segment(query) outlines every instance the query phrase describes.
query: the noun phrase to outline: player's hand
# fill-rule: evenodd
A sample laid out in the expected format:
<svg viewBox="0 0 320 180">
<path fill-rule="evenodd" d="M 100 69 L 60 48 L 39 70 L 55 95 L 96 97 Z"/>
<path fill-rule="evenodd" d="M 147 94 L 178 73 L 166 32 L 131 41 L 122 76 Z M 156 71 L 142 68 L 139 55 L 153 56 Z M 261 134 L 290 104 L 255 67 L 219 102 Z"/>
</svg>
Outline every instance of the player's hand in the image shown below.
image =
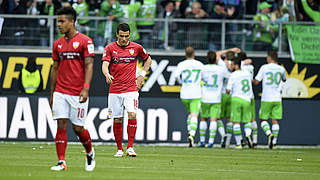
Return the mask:
<svg viewBox="0 0 320 180">
<path fill-rule="evenodd" d="M 89 89 L 85 87 L 84 87 L 80 93 L 79 100 L 80 104 L 81 103 L 87 102 L 86 101 L 89 95 Z"/>
<path fill-rule="evenodd" d="M 50 96 L 49 103 L 51 109 L 52 109 L 53 101 L 53 94 L 51 92 Z"/>
<path fill-rule="evenodd" d="M 240 53 L 241 51 L 241 49 L 237 48 L 231 48 L 230 51 L 232 51 L 236 53 Z"/>
<path fill-rule="evenodd" d="M 251 64 L 252 63 L 252 59 L 247 59 L 243 61 L 245 65 Z"/>
<path fill-rule="evenodd" d="M 142 85 L 143 85 L 144 77 L 140 75 L 136 78 L 138 79 L 136 81 L 138 89 L 141 89 Z"/>
<path fill-rule="evenodd" d="M 107 84 L 111 84 L 114 78 L 113 76 L 112 76 L 108 73 L 105 74 Z"/>
</svg>

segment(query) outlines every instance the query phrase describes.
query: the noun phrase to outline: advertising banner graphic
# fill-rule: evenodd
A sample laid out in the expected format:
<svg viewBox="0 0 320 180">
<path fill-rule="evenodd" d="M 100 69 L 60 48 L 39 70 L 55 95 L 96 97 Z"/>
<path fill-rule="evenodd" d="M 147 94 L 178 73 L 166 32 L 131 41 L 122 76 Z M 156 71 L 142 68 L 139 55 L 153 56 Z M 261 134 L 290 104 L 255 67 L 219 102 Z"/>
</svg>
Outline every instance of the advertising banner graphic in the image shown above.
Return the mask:
<svg viewBox="0 0 320 180">
<path fill-rule="evenodd" d="M 18 96 L 9 95 L 5 96 L 0 96 L 0 141 L 45 141 L 54 142 L 57 126 L 56 121 L 52 119 L 52 113 L 49 105 L 49 101 L 48 97 L 40 96 Z M 139 101 L 140 106 L 137 112 L 137 130 L 135 142 L 140 143 L 187 143 L 187 123 L 186 125 L 187 114 L 179 98 L 156 98 L 142 97 Z M 320 126 L 320 121 L 316 118 L 320 116 L 318 108 L 320 105 L 320 101 L 289 99 L 283 101 L 283 118 L 281 121 L 281 127 L 278 144 L 305 145 L 311 145 L 320 144 L 319 132 L 317 128 Z M 91 138 L 95 142 L 114 142 L 113 129 L 113 120 L 108 117 L 107 96 L 91 96 L 89 100 L 89 107 L 85 127 L 90 133 Z M 69 124 L 67 132 L 69 142 L 79 142 L 72 129 L 71 124 Z M 259 127 L 258 138 L 258 144 L 267 144 L 267 138 L 264 134 L 263 130 Z M 123 136 L 125 141 L 127 140 L 127 119 L 125 116 Z M 260 105 L 260 101 L 256 100 L 256 108 L 257 120 L 259 123 L 258 113 Z M 219 144 L 221 139 L 218 133 L 215 139 L 215 143 Z M 198 131 L 194 141 L 199 142 Z M 301 126 L 302 119 L 305 126 Z"/>
<path fill-rule="evenodd" d="M 293 25 L 289 24 L 291 25 L 286 25 L 287 29 L 291 56 L 293 61 L 297 63 L 301 63 L 320 64 L 320 50 L 319 52 L 320 46 L 320 26 L 318 25 Z"/>
<path fill-rule="evenodd" d="M 12 94 L 19 95 L 18 78 L 21 70 L 27 63 L 28 59 L 33 58 L 35 59 L 43 79 L 43 91 L 37 94 L 40 95 L 49 95 L 50 83 L 50 72 L 53 62 L 49 53 L 11 53 L 0 53 L 0 94 Z M 179 94 L 181 86 L 174 77 L 174 73 L 178 63 L 186 58 L 183 56 L 151 56 L 153 61 L 150 69 L 145 76 L 145 81 L 140 93 L 142 97 L 158 97 L 179 98 Z M 286 69 L 287 77 L 287 82 L 283 84 L 283 89 L 282 93 L 284 98 L 297 98 L 320 99 L 320 82 L 319 78 L 320 70 L 320 64 L 297 64 L 286 58 L 280 58 L 279 63 Z M 101 55 L 96 55 L 94 65 L 94 72 L 90 90 L 90 95 L 95 96 L 106 96 L 108 93 L 108 87 L 101 71 Z M 266 63 L 266 58 L 260 57 L 258 58 L 253 58 L 254 72 L 256 74 L 261 66 Z M 261 87 L 254 86 L 255 97 L 259 99 L 261 92 Z M 137 63 L 137 74 L 143 69 L 143 63 L 139 61 Z M 201 56 L 197 56 L 196 59 L 198 59 L 204 63 L 207 63 L 205 57 Z"/>
</svg>

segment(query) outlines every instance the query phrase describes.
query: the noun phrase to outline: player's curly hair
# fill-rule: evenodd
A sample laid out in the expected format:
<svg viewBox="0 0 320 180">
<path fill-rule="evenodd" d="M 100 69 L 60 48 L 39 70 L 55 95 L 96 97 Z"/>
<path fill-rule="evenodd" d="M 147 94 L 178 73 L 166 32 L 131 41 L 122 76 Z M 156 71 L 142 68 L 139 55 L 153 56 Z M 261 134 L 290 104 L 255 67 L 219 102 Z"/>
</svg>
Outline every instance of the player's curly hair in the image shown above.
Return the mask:
<svg viewBox="0 0 320 180">
<path fill-rule="evenodd" d="M 77 16 L 77 14 L 75 10 L 71 7 L 64 7 L 60 8 L 57 12 L 57 15 L 67 15 L 69 20 L 74 20 L 74 22 L 76 22 Z"/>
</svg>

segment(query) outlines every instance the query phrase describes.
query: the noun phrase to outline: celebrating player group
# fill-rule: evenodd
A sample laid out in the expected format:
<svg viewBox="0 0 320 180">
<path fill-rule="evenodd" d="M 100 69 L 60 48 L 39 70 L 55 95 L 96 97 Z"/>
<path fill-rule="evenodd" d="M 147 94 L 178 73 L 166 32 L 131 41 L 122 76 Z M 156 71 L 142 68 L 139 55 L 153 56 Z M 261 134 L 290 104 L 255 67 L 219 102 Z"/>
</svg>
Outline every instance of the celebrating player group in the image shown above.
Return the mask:
<svg viewBox="0 0 320 180">
<path fill-rule="evenodd" d="M 200 147 L 206 147 L 206 133 L 209 123 L 209 131 L 208 148 L 212 148 L 214 143 L 217 129 L 221 136 L 221 148 L 229 147 L 232 135 L 234 135 L 236 144 L 235 148 L 240 149 L 247 144 L 249 148 L 253 148 L 257 146 L 258 140 L 257 134 L 258 130 L 255 113 L 255 103 L 252 83 L 257 85 L 262 81 L 262 93 L 261 104 L 259 114 L 260 124 L 268 139 L 268 145 L 271 150 L 276 147 L 280 127 L 278 122 L 282 118 L 281 85 L 286 80 L 285 69 L 276 62 L 278 58 L 276 51 L 269 51 L 267 55 L 267 63 L 260 68 L 255 78 L 254 75 L 254 67 L 251 59 L 247 58 L 246 53 L 237 48 L 219 51 L 218 52 L 210 51 L 206 54 L 208 63 L 205 65 L 196 59 L 193 47 L 187 47 L 185 52 L 186 54 L 186 59 L 179 63 L 175 72 L 175 76 L 182 85 L 180 93 L 181 100 L 185 108 L 188 113 L 187 122 L 189 148 L 194 146 L 194 137 L 198 128 L 198 115 L 201 115 L 199 128 L 200 140 Z M 268 121 L 270 118 L 272 121 L 272 128 L 271 130 Z M 224 117 L 226 122 L 226 132 L 223 121 Z M 241 126 L 241 122 L 243 125 L 244 133 L 242 133 Z M 224 60 L 221 59 L 224 54 L 225 56 Z"/>
</svg>

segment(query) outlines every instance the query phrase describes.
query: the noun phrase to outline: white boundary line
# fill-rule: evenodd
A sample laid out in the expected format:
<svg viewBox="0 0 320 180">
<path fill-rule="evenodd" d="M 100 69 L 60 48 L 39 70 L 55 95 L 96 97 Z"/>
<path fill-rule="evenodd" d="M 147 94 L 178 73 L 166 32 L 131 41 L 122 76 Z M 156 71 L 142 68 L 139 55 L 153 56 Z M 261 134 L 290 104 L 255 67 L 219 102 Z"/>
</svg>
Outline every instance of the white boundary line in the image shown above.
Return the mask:
<svg viewBox="0 0 320 180">
<path fill-rule="evenodd" d="M 187 147 L 188 145 L 188 143 L 135 143 L 135 145 L 140 146 L 160 146 L 179 147 Z M 316 149 L 320 148 L 320 145 L 277 145 L 277 148 L 282 149 L 298 149 L 302 148 L 311 149 Z M 0 141 L 0 145 L 3 144 L 46 144 L 51 145 L 49 144 L 54 144 L 54 142 L 36 141 Z M 92 144 L 96 146 L 105 145 L 116 145 L 116 143 L 114 142 L 93 142 Z M 266 149 L 269 147 L 266 145 L 258 145 L 257 149 Z M 68 144 L 82 144 L 79 142 L 68 142 Z M 215 147 L 220 147 L 220 145 L 219 144 L 215 144 Z M 235 146 L 233 145 L 231 145 L 231 148 Z"/>
</svg>

